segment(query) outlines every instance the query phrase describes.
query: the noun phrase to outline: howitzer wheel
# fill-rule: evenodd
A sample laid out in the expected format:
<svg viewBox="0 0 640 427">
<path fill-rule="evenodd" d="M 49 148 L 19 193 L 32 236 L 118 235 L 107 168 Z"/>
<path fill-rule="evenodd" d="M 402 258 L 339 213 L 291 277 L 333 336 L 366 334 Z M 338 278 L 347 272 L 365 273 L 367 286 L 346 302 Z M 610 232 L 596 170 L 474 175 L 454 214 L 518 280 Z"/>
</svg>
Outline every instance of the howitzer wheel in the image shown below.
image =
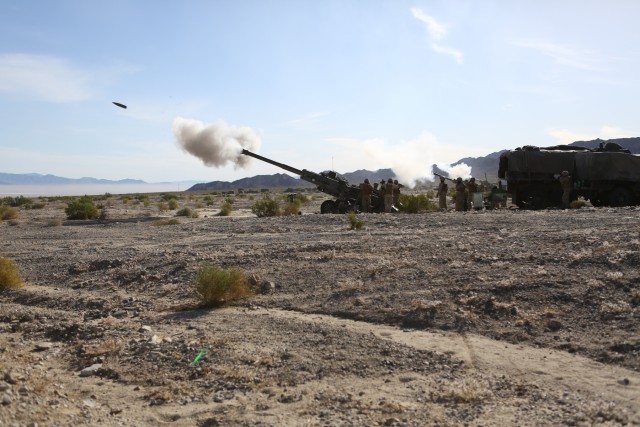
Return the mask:
<svg viewBox="0 0 640 427">
<path fill-rule="evenodd" d="M 337 203 L 332 200 L 325 200 L 321 205 L 321 214 L 326 214 L 337 213 L 337 207 L 338 209 Z"/>
<path fill-rule="evenodd" d="M 610 205 L 615 207 L 628 206 L 631 204 L 631 194 L 627 189 L 622 187 L 618 187 L 611 192 L 609 196 L 609 201 Z"/>
</svg>

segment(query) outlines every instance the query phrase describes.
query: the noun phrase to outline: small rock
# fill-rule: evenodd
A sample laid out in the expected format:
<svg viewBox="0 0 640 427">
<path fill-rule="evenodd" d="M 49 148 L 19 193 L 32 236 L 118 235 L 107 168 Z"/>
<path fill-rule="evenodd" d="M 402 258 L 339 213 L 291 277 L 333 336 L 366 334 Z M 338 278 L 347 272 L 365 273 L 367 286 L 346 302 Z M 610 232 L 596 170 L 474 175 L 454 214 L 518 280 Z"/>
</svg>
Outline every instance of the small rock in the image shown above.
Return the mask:
<svg viewBox="0 0 640 427">
<path fill-rule="evenodd" d="M 117 310 L 112 313 L 113 318 L 114 317 L 119 318 L 127 317 L 128 312 L 125 310 Z"/>
<path fill-rule="evenodd" d="M 140 332 L 151 332 L 152 330 L 152 328 L 151 327 L 147 325 L 143 325 L 142 327 L 141 325 Z"/>
<path fill-rule="evenodd" d="M 86 377 L 94 375 L 96 375 L 99 370 L 101 369 L 102 365 L 103 364 L 95 364 L 83 369 L 80 373 L 81 378 L 82 377 Z"/>
<path fill-rule="evenodd" d="M 53 343 L 49 342 L 41 342 L 36 344 L 36 349 L 37 351 L 41 351 L 50 350 L 52 347 L 53 349 Z"/>
<path fill-rule="evenodd" d="M 2 397 L 2 399 L 1 403 L 4 405 L 8 405 L 12 403 L 12 398 L 8 394 L 4 394 Z"/>
<path fill-rule="evenodd" d="M 265 281 L 261 283 L 260 292 L 263 294 L 267 294 L 272 293 L 274 292 L 276 287 L 274 283 L 269 281 Z"/>
<path fill-rule="evenodd" d="M 10 372 L 6 372 L 4 376 L 4 380 L 8 383 L 14 385 L 18 383 L 18 380 L 16 376 L 13 372 L 9 371 Z"/>
<path fill-rule="evenodd" d="M 630 384 L 630 380 L 626 378 L 622 379 L 617 382 L 622 385 L 626 385 L 625 386 Z"/>
<path fill-rule="evenodd" d="M 10 389 L 11 388 L 10 384 L 4 381 L 0 381 L 0 392 L 2 392 Z"/>
</svg>

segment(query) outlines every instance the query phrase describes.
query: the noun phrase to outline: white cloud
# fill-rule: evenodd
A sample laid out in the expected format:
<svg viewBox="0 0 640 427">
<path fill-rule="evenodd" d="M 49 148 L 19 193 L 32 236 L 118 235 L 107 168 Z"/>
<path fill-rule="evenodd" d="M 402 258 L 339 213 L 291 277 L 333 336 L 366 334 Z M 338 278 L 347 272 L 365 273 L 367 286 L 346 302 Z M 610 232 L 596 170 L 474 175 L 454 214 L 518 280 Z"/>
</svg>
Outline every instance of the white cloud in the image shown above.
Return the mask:
<svg viewBox="0 0 640 427">
<path fill-rule="evenodd" d="M 1 54 L 0 59 L 0 92 L 9 92 L 33 97 L 51 102 L 60 103 L 74 102 L 86 100 L 93 95 L 90 83 L 91 77 L 88 73 L 76 68 L 64 60 L 56 57 L 41 55 L 19 54 Z"/>
<path fill-rule="evenodd" d="M 290 120 L 286 123 L 287 125 L 297 129 L 308 129 L 312 127 L 321 121 L 325 117 L 331 113 L 325 112 L 314 112 L 301 117 Z"/>
<path fill-rule="evenodd" d="M 425 24 L 430 42 L 430 46 L 433 51 L 437 53 L 452 56 L 458 64 L 463 64 L 463 53 L 456 49 L 438 43 L 446 38 L 448 34 L 448 29 L 446 25 L 438 22 L 435 18 L 427 14 L 422 10 L 418 8 L 409 9 L 415 18 Z"/>
<path fill-rule="evenodd" d="M 599 138 L 605 140 L 609 139 L 630 137 L 631 133 L 624 131 L 619 128 L 608 126 L 604 126 L 599 129 L 601 130 L 591 133 L 582 133 L 569 130 L 552 128 L 546 132 L 555 139 L 558 144 L 569 144 L 578 141 L 587 141 L 597 139 Z"/>
<path fill-rule="evenodd" d="M 571 46 L 554 43 L 538 41 L 517 41 L 512 43 L 513 45 L 524 48 L 532 49 L 542 54 L 550 57 L 554 59 L 556 63 L 567 66 L 584 70 L 590 70 L 594 71 L 601 70 L 594 51 Z"/>
</svg>

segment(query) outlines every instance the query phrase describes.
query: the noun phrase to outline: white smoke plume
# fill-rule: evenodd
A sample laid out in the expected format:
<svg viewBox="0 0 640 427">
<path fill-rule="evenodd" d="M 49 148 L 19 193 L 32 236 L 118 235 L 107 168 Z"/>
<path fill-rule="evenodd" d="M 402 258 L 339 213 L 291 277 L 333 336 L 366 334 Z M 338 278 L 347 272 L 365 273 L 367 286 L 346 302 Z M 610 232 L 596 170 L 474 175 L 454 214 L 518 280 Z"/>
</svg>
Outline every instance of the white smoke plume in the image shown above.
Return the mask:
<svg viewBox="0 0 640 427">
<path fill-rule="evenodd" d="M 410 188 L 414 188 L 419 181 L 434 181 L 433 168 L 436 158 L 443 149 L 433 135 L 425 133 L 418 138 L 388 147 L 383 140 L 378 139 L 366 140 L 358 140 L 343 138 L 337 138 L 330 140 L 347 148 L 351 153 L 352 158 L 365 158 L 371 162 L 368 167 L 386 168 L 390 166 L 400 183 Z M 460 164 L 453 167 L 447 164 L 437 164 L 438 168 L 448 173 L 452 179 L 459 177 L 466 178 L 471 176 L 471 167 L 465 164 Z"/>
<path fill-rule="evenodd" d="M 257 152 L 261 144 L 261 139 L 255 131 L 248 127 L 238 127 L 230 126 L 222 121 L 211 124 L 207 124 L 196 120 L 177 117 L 173 123 L 173 132 L 180 148 L 201 160 L 205 165 L 215 167 L 223 167 L 230 163 L 236 168 L 246 168 L 251 160 L 249 156 L 240 155 L 243 148 L 253 152 Z"/>
<path fill-rule="evenodd" d="M 455 179 L 459 177 L 463 179 L 467 179 L 471 177 L 471 167 L 464 163 L 461 163 L 454 166 L 449 165 L 445 164 L 437 164 L 437 167 L 448 174 L 448 178 Z"/>
</svg>

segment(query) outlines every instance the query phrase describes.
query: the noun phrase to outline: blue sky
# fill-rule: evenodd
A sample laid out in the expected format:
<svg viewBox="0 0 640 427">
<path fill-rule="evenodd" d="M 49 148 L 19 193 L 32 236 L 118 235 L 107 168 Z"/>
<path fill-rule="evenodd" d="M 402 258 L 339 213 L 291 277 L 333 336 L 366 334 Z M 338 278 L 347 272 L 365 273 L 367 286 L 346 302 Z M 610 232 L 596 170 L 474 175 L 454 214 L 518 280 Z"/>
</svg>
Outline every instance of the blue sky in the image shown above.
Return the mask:
<svg viewBox="0 0 640 427">
<path fill-rule="evenodd" d="M 138 178 L 150 182 L 190 180 L 227 180 L 282 171 L 256 160 L 238 165 L 232 159 L 210 167 L 180 147 L 174 133 L 176 119 L 224 129 L 223 142 L 243 132 L 252 134 L 252 148 L 263 155 L 298 168 L 319 171 L 333 168 L 341 172 L 392 167 L 408 181 L 429 174 L 431 163 L 441 164 L 524 145 L 551 145 L 585 139 L 640 136 L 636 103 L 640 97 L 640 2 L 635 0 L 446 0 L 438 1 L 370 0 L 100 1 L 3 0 L 0 4 L 0 173 L 47 173 L 74 178 L 86 176 L 110 179 Z M 112 100 L 128 105 L 126 111 L 113 105 Z"/>
</svg>

